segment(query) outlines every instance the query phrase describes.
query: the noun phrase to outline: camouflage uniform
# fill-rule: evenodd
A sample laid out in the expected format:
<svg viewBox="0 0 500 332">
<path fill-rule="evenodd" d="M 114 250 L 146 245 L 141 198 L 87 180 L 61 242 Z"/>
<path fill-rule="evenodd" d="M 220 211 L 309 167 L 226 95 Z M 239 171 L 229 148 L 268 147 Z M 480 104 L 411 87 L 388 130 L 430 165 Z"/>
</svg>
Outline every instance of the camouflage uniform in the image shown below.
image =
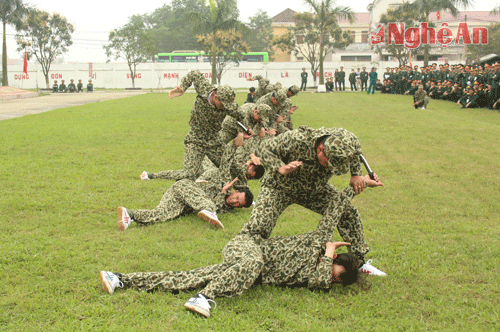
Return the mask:
<svg viewBox="0 0 500 332">
<path fill-rule="evenodd" d="M 248 103 L 241 106 L 241 110 L 244 115 L 244 119 L 240 122 L 247 128 L 250 127 L 257 134 L 262 127 L 269 127 L 269 117 L 272 116 L 272 111 L 270 107 L 264 104 L 257 105 L 252 103 Z M 219 136 L 222 142 L 226 143 L 234 139 L 242 130 L 237 124 L 237 120 L 230 116 L 226 116 L 221 126 L 221 130 L 219 132 Z M 261 117 L 262 121 L 259 122 L 254 119 L 253 114 L 254 110 L 258 110 Z"/>
<path fill-rule="evenodd" d="M 185 150 L 184 165 L 184 169 L 167 171 L 162 172 L 162 178 L 173 179 L 177 180 L 187 178 L 194 179 L 201 174 L 201 163 L 206 155 L 218 168 L 223 151 L 223 144 L 218 135 L 223 121 L 227 114 L 242 122 L 244 117 L 237 103 L 234 102 L 234 91 L 228 86 L 224 86 L 216 88 L 210 84 L 200 71 L 196 70 L 190 72 L 182 78 L 180 87 L 185 91 L 193 84 L 197 94 L 196 100 L 191 112 L 190 129 L 184 140 Z M 216 89 L 218 97 L 224 102 L 225 110 L 218 109 L 215 105 L 211 105 L 209 101 L 210 96 Z M 232 102 L 225 102 L 232 99 Z"/>
<path fill-rule="evenodd" d="M 332 258 L 324 256 L 326 242 L 332 241 L 335 226 L 345 222 L 349 223 L 349 211 L 354 192 L 350 187 L 335 197 L 335 209 L 330 210 L 331 214 L 328 218 L 323 218 L 316 230 L 305 234 L 283 237 L 274 237 L 263 241 L 254 256 L 255 243 L 248 240 L 248 235 L 239 235 L 227 244 L 223 250 L 223 263 L 187 271 L 135 273 L 126 274 L 119 276 L 124 286 L 143 291 L 187 291 L 202 288 L 201 293 L 209 298 L 226 297 L 239 295 L 255 283 L 294 286 L 305 286 L 312 289 L 329 289 L 332 285 Z M 255 260 L 259 255 L 263 258 Z M 260 275 L 259 282 L 255 282 Z"/>
<path fill-rule="evenodd" d="M 261 98 L 255 103 L 258 105 L 263 104 L 267 105 L 271 108 L 272 112 L 269 121 L 270 121 L 269 126 L 274 129 L 279 133 L 283 133 L 291 129 L 286 127 L 284 122 L 277 124 L 277 116 L 279 115 L 286 118 L 288 114 L 288 110 L 292 107 L 292 103 L 283 90 L 279 90 L 267 94 Z M 276 98 L 279 104 L 274 105 L 272 101 L 272 97 Z"/>
<path fill-rule="evenodd" d="M 258 87 L 256 91 L 255 99 L 253 100 L 257 101 L 260 98 L 266 94 L 267 94 L 266 90 L 267 84 L 268 86 L 270 82 L 269 79 L 265 78 L 261 75 L 260 75 L 253 76 L 253 78 L 258 81 Z"/>
<path fill-rule="evenodd" d="M 166 191 L 157 207 L 152 210 L 128 210 L 132 219 L 139 224 L 146 225 L 169 221 L 178 217 L 184 214 L 192 213 L 196 211 L 207 210 L 219 213 L 231 210 L 231 207 L 225 201 L 227 194 L 222 193 L 222 189 L 225 183 L 220 177 L 216 178 L 212 177 L 210 181 L 206 183 L 202 182 L 195 182 L 185 179 L 176 182 Z"/>
</svg>

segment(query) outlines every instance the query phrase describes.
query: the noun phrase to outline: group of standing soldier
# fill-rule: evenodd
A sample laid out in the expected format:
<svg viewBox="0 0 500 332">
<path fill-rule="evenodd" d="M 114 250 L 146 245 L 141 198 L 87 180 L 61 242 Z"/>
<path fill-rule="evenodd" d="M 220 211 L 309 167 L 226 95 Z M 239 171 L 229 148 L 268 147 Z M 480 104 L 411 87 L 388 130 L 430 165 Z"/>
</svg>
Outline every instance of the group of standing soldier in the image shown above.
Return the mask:
<svg viewBox="0 0 500 332">
<path fill-rule="evenodd" d="M 413 95 L 422 90 L 432 99 L 439 100 L 451 101 L 464 108 L 479 108 L 500 109 L 500 62 L 493 65 L 486 64 L 483 66 L 465 66 L 460 64 L 451 66 L 447 64 L 443 65 L 432 64 L 431 66 L 419 68 L 415 66 L 412 68 L 404 66 L 400 68 L 387 68 L 383 76 L 383 84 L 379 87 L 382 93 Z"/>
<path fill-rule="evenodd" d="M 55 93 L 64 93 L 69 92 L 71 93 L 78 92 L 76 93 L 83 92 L 83 84 L 81 79 L 79 79 L 77 84 L 75 84 L 73 79 L 71 79 L 69 84 L 67 85 L 65 84 L 65 80 L 61 80 L 61 81 L 60 85 L 56 79 L 52 87 L 52 92 Z M 89 80 L 85 90 L 88 92 L 93 92 L 93 85 L 92 80 Z"/>
<path fill-rule="evenodd" d="M 382 276 L 386 274 L 373 266 L 365 258 L 368 250 L 359 213 L 350 201 L 367 187 L 383 186 L 376 174 L 371 178 L 361 174 L 361 144 L 354 134 L 342 128 L 312 128 L 304 125 L 293 131 L 292 117 L 297 108 L 289 99 L 300 92 L 298 86 L 282 87 L 280 83 L 271 84 L 267 78 L 255 76 L 251 80 L 258 80 L 258 87 L 252 94 L 253 102 L 238 106 L 233 89 L 227 85 L 215 87 L 198 71 L 192 71 L 182 78 L 181 84 L 170 92 L 170 98 L 180 97 L 193 85 L 196 92 L 196 99 L 191 112 L 190 129 L 184 140 L 185 152 L 183 169 L 153 173 L 143 172 L 141 179 L 173 179 L 178 180 L 165 194 L 157 208 L 153 210 L 134 210 L 118 207 L 118 228 L 125 231 L 134 220 L 140 225 L 168 221 L 186 213 L 197 212 L 200 218 L 217 227 L 223 228 L 217 213 L 226 212 L 224 208 L 230 208 L 254 205 L 249 220 L 235 237 L 223 249 L 223 263 L 188 271 L 117 273 L 101 270 L 100 278 L 103 289 L 112 294 L 116 287 L 127 287 L 145 291 L 171 291 L 203 289 L 184 304 L 186 308 L 205 317 L 210 317 L 211 302 L 218 297 L 239 295 L 253 285 L 258 283 L 328 289 L 338 282 L 346 286 L 356 281 L 360 272 Z M 291 204 L 299 204 L 321 215 L 318 227 L 310 233 L 285 237 L 270 237 L 281 213 Z M 256 179 L 259 165 L 265 170 L 260 193 L 254 204 L 246 180 Z M 350 185 L 341 192 L 328 182 L 332 176 L 346 174 L 351 173 Z M 335 249 L 347 245 L 349 253 L 336 255 Z M 333 233 L 336 228 L 344 242 L 333 242 Z"/>
</svg>

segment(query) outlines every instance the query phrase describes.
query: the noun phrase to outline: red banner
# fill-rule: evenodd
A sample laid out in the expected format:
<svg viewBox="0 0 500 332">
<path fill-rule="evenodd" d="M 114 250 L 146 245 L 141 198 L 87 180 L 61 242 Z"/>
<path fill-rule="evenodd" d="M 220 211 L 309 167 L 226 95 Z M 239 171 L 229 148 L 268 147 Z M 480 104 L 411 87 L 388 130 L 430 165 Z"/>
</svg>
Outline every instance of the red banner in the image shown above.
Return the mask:
<svg viewBox="0 0 500 332">
<path fill-rule="evenodd" d="M 26 74 L 28 73 L 28 66 L 27 51 L 25 50 L 24 64 L 23 67 L 23 73 Z"/>
</svg>

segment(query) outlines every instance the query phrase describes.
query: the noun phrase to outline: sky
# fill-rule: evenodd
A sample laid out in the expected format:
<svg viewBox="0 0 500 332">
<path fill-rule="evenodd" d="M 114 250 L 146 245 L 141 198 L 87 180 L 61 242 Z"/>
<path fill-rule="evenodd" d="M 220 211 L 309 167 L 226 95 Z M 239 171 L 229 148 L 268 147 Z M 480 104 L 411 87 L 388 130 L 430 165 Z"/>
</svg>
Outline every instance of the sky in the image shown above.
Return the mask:
<svg viewBox="0 0 500 332">
<path fill-rule="evenodd" d="M 25 0 L 25 2 L 50 13 L 57 12 L 63 15 L 74 25 L 75 31 L 72 36 L 73 44 L 63 56 L 64 62 L 79 62 L 83 63 L 90 62 L 99 63 L 107 60 L 102 46 L 108 42 L 109 32 L 126 24 L 129 17 L 135 14 L 144 14 L 152 12 L 166 3 L 170 4 L 172 0 L 149 0 L 141 1 L 123 0 L 119 1 L 87 0 L 80 2 L 56 0 Z M 248 22 L 248 18 L 256 14 L 259 9 L 264 10 L 271 18 L 288 8 L 298 12 L 309 11 L 309 7 L 305 5 L 303 0 L 272 1 L 266 0 L 248 0 L 244 1 L 238 0 L 238 7 L 240 11 L 240 19 L 244 22 Z M 16 51 L 17 45 L 15 41 L 15 29 L 8 26 L 6 30 L 7 36 L 7 56 L 12 59 L 23 59 L 24 53 Z M 336 6 L 349 6 L 356 12 L 367 12 L 367 6 L 374 0 L 361 0 L 357 1 L 337 0 Z M 491 10 L 492 6 L 491 1 L 484 1 L 475 0 L 476 5 L 468 10 Z"/>
</svg>

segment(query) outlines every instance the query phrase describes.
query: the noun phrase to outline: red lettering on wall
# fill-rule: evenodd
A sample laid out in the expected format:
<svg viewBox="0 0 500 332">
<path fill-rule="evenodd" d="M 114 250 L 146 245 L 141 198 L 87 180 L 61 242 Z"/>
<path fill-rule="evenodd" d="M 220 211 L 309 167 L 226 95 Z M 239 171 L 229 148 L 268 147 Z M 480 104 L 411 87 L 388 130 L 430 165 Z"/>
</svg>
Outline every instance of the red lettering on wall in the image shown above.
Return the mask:
<svg viewBox="0 0 500 332">
<path fill-rule="evenodd" d="M 62 74 L 51 74 L 51 79 L 61 79 L 63 78 Z"/>
<path fill-rule="evenodd" d="M 141 73 L 137 73 L 134 77 L 136 79 L 140 79 L 141 77 Z M 127 78 L 129 79 L 133 76 L 131 74 L 127 74 Z"/>
<path fill-rule="evenodd" d="M 164 73 L 164 78 L 169 79 L 177 79 L 179 78 L 179 74 L 177 73 Z"/>
<path fill-rule="evenodd" d="M 243 78 L 247 79 L 252 78 L 253 74 L 248 72 L 240 72 L 239 74 L 239 78 Z"/>
<path fill-rule="evenodd" d="M 14 77 L 15 80 L 18 80 L 29 79 L 29 74 L 15 74 Z"/>
</svg>

